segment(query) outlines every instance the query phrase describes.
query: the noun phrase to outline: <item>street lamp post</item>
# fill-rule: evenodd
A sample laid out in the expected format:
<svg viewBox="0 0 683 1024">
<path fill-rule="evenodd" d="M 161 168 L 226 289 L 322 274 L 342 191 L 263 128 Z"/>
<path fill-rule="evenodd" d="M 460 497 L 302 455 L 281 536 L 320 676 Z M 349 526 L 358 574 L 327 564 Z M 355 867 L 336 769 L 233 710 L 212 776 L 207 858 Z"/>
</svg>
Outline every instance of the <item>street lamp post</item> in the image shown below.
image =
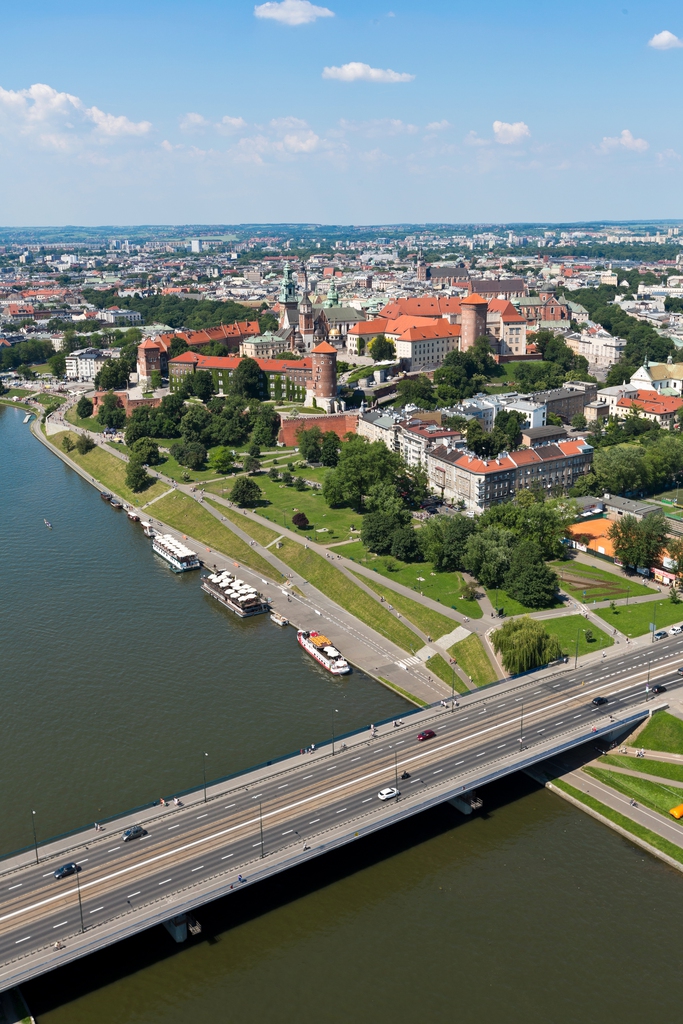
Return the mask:
<svg viewBox="0 0 683 1024">
<path fill-rule="evenodd" d="M 576 647 L 575 650 L 575 669 L 577 668 L 578 660 L 578 652 L 579 640 L 581 628 L 577 629 Z"/>
<path fill-rule="evenodd" d="M 338 712 L 338 709 L 334 709 L 332 715 L 332 754 L 334 757 L 335 751 L 335 716 Z"/>
<path fill-rule="evenodd" d="M 35 810 L 32 810 L 32 824 L 34 843 L 34 847 L 36 860 L 36 864 L 40 863 L 39 862 L 38 848 L 36 832 L 35 823 Z"/>
<path fill-rule="evenodd" d="M 208 757 L 208 753 L 204 752 L 203 759 L 203 783 L 204 803 L 207 803 L 207 797 L 206 774 L 206 758 Z"/>
<path fill-rule="evenodd" d="M 84 925 L 82 902 L 80 886 L 79 869 L 77 865 L 76 876 L 79 907 L 81 926 L 81 930 L 83 934 L 85 930 Z"/>
<path fill-rule="evenodd" d="M 397 800 L 399 799 L 398 792 L 398 783 L 397 760 L 397 753 L 395 750 L 395 786 L 397 793 Z"/>
<path fill-rule="evenodd" d="M 455 703 L 454 691 L 455 687 L 455 669 L 456 659 L 451 658 L 452 678 L 452 696 L 451 711 L 454 711 Z"/>
<path fill-rule="evenodd" d="M 262 815 L 262 804 L 259 800 L 259 813 L 260 831 L 260 835 L 261 859 L 263 859 L 265 855 L 264 852 L 263 822 Z"/>
<path fill-rule="evenodd" d="M 524 706 L 524 702 L 522 701 L 521 707 L 520 730 L 520 750 L 523 749 L 523 724 Z"/>
</svg>

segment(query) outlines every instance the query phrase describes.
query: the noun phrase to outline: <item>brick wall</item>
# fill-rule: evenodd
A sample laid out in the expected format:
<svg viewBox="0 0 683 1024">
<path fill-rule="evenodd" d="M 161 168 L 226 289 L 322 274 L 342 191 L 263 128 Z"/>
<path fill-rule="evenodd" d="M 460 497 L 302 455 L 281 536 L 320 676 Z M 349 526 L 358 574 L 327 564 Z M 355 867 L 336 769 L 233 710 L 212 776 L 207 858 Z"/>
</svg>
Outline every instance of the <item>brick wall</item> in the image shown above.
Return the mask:
<svg viewBox="0 0 683 1024">
<path fill-rule="evenodd" d="M 303 427 L 307 429 L 315 425 L 319 427 L 322 432 L 334 431 L 340 439 L 348 432 L 357 433 L 358 415 L 357 411 L 317 416 L 312 415 L 283 419 L 278 435 L 278 442 L 283 443 L 288 447 L 295 447 L 297 443 L 296 434 Z"/>
</svg>

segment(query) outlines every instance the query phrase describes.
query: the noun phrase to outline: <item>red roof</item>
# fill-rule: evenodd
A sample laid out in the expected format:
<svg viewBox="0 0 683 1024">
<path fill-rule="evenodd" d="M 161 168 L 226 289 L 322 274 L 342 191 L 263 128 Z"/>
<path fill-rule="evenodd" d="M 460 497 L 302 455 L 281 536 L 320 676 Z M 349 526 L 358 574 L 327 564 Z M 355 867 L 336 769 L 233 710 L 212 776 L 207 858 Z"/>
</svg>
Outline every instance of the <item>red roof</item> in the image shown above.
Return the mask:
<svg viewBox="0 0 683 1024">
<path fill-rule="evenodd" d="M 683 406 L 683 397 L 661 395 L 649 389 L 639 389 L 635 397 L 618 399 L 617 406 L 624 408 L 637 408 L 647 413 L 657 415 L 665 415 L 674 413 Z"/>
<path fill-rule="evenodd" d="M 378 318 L 368 321 L 361 321 L 352 325 L 347 332 L 352 335 L 370 335 L 383 334 L 389 322 L 386 318 Z"/>
<path fill-rule="evenodd" d="M 525 319 L 521 316 L 510 301 L 506 299 L 494 299 L 489 301 L 488 306 L 489 312 L 499 312 L 504 322 L 515 322 L 526 323 Z"/>
<path fill-rule="evenodd" d="M 488 305 L 488 300 L 482 296 L 476 293 L 472 293 L 465 298 L 461 299 L 461 305 Z"/>
<path fill-rule="evenodd" d="M 312 352 L 329 354 L 334 353 L 336 354 L 337 350 L 334 346 L 323 340 L 319 345 L 312 349 Z"/>
<path fill-rule="evenodd" d="M 400 341 L 415 341 L 455 337 L 459 337 L 461 333 L 461 325 L 452 325 L 445 321 L 441 320 L 428 325 L 417 327 L 412 327 L 400 335 Z"/>
<path fill-rule="evenodd" d="M 566 441 L 555 443 L 544 448 L 524 449 L 510 453 L 503 457 L 485 460 L 474 456 L 464 455 L 454 463 L 460 468 L 471 472 L 485 475 L 515 469 L 522 465 L 543 464 L 555 459 L 582 454 L 585 447 L 584 441 Z M 557 453 L 549 452 L 550 447 L 557 449 Z"/>
<path fill-rule="evenodd" d="M 461 299 L 453 297 L 444 297 L 424 296 L 417 298 L 398 298 L 387 304 L 381 311 L 381 315 L 390 319 L 394 319 L 404 314 L 415 316 L 428 316 L 436 318 L 440 318 L 448 314 L 459 315 Z"/>
<path fill-rule="evenodd" d="M 237 356 L 207 356 L 191 352 L 185 352 L 169 360 L 169 364 L 193 364 L 196 369 L 222 369 L 235 370 L 240 363 L 243 357 Z M 288 369 L 301 369 L 308 370 L 312 369 L 312 361 L 309 357 L 298 360 L 260 359 L 254 360 L 262 371 L 268 372 L 281 371 Z"/>
</svg>

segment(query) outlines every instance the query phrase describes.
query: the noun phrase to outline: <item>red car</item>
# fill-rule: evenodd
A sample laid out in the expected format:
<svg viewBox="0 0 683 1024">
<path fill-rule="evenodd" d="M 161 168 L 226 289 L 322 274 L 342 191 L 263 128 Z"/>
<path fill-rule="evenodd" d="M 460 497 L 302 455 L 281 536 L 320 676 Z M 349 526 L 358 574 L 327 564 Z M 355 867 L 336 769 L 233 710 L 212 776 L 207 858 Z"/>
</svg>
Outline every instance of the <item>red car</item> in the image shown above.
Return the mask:
<svg viewBox="0 0 683 1024">
<path fill-rule="evenodd" d="M 417 739 L 419 741 L 424 741 L 435 737 L 436 733 L 431 729 L 426 729 L 418 734 Z"/>
</svg>

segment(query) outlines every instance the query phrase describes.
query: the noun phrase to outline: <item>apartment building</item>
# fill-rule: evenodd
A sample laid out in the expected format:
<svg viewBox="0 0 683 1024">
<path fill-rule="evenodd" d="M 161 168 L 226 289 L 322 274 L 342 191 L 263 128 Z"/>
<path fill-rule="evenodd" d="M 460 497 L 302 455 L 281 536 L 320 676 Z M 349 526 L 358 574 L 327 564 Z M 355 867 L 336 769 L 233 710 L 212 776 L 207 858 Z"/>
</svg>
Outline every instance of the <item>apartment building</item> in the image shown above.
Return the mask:
<svg viewBox="0 0 683 1024">
<path fill-rule="evenodd" d="M 397 436 L 400 454 L 409 467 L 420 466 L 426 470 L 428 453 L 434 446 L 445 445 L 451 448 L 459 446 L 464 447 L 466 443 L 460 432 L 437 424 L 424 422 L 419 419 L 400 422 L 398 427 Z"/>
<path fill-rule="evenodd" d="M 66 378 L 72 380 L 93 381 L 108 359 L 117 358 L 121 352 L 117 349 L 101 350 L 94 348 L 85 348 L 71 352 L 66 357 Z"/>
</svg>

